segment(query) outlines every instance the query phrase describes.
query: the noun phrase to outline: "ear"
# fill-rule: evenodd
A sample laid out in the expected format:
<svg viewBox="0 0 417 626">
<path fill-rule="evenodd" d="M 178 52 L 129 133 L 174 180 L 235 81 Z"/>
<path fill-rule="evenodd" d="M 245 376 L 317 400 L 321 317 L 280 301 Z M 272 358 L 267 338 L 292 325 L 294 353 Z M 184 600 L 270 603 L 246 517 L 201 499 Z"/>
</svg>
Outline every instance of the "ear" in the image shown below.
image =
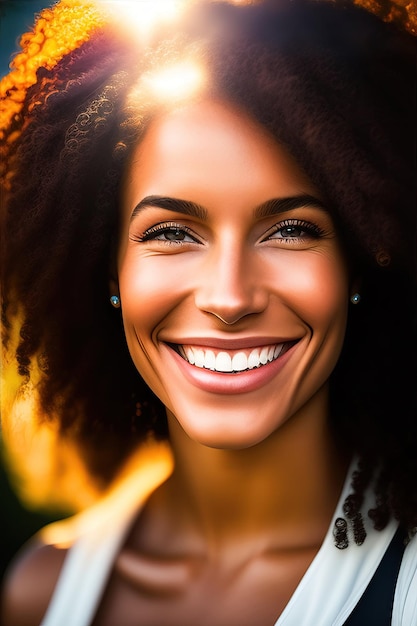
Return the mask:
<svg viewBox="0 0 417 626">
<path fill-rule="evenodd" d="M 109 286 L 110 296 L 115 295 L 119 296 L 118 272 L 117 270 L 116 255 L 112 253 L 109 264 Z"/>
<path fill-rule="evenodd" d="M 360 277 L 356 277 L 354 278 L 353 278 L 350 284 L 350 289 L 349 293 L 351 298 L 354 294 L 361 294 L 362 284 L 362 280 Z"/>
<path fill-rule="evenodd" d="M 118 281 L 115 275 L 114 274 L 110 274 L 109 281 L 109 292 L 110 296 L 115 295 L 119 296 L 119 288 Z"/>
</svg>

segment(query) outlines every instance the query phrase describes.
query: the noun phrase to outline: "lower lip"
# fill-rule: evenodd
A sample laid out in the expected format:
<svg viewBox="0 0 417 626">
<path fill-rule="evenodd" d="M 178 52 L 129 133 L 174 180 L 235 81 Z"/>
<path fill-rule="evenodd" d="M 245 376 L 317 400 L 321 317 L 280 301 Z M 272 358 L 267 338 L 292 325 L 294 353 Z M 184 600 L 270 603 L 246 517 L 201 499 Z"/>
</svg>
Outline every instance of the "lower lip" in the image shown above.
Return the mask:
<svg viewBox="0 0 417 626">
<path fill-rule="evenodd" d="M 290 358 L 296 346 L 293 346 L 281 356 L 269 363 L 257 368 L 238 373 L 221 373 L 194 366 L 180 356 L 175 350 L 164 344 L 166 348 L 187 380 L 192 384 L 207 392 L 227 395 L 247 393 L 254 391 L 262 387 L 271 381 L 281 370 Z"/>
</svg>

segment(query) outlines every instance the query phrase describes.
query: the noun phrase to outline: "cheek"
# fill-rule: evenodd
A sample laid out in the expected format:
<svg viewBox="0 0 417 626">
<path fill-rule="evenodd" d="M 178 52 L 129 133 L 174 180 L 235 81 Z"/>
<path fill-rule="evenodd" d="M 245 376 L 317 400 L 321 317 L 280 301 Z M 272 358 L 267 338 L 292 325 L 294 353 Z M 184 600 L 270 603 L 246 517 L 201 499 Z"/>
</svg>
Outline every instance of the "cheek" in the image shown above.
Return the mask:
<svg viewBox="0 0 417 626">
<path fill-rule="evenodd" d="M 339 255 L 329 255 L 324 252 L 318 252 L 307 256 L 295 254 L 293 258 L 289 260 L 285 271 L 280 274 L 281 290 L 284 296 L 291 293 L 291 303 L 305 321 L 311 325 L 335 321 L 334 316 L 338 314 L 346 315 L 349 292 L 349 280 L 345 264 Z"/>
<path fill-rule="evenodd" d="M 333 370 L 340 355 L 344 341 L 347 322 L 349 295 L 349 279 L 344 262 L 338 255 L 332 255 L 328 258 L 321 253 L 316 255 L 312 255 L 309 263 L 299 277 L 297 295 L 294 299 L 294 304 L 298 309 L 298 315 L 309 328 L 310 340 L 309 354 L 311 361 L 315 366 L 310 370 L 311 378 L 310 383 L 317 388 L 325 382 Z"/>
<path fill-rule="evenodd" d="M 132 252 L 128 252 L 119 266 L 119 285 L 124 323 L 127 335 L 133 327 L 138 335 L 143 332 L 150 334 L 163 320 L 183 296 L 185 287 L 184 283 L 172 269 L 173 264 L 167 263 L 167 258 L 154 256 L 140 256 Z"/>
<path fill-rule="evenodd" d="M 332 372 L 340 356 L 345 336 L 349 301 L 349 278 L 343 259 L 334 254 L 328 256 L 321 253 L 309 255 L 308 263 L 300 262 L 301 258 L 295 259 L 288 268 L 282 294 L 286 294 L 286 305 L 301 323 L 305 333 L 305 352 L 297 367 L 297 373 L 292 372 L 291 378 L 287 383 L 293 403 L 291 409 L 295 411 L 319 389 L 325 384 Z"/>
</svg>

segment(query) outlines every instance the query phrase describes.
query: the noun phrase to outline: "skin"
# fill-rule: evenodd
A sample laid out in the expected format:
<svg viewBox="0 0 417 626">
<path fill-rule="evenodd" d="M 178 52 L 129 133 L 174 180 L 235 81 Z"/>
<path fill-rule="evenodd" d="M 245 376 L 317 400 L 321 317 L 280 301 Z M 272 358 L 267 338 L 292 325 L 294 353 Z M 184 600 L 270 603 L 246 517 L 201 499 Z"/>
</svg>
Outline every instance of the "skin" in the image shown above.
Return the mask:
<svg viewBox="0 0 417 626">
<path fill-rule="evenodd" d="M 345 460 L 335 449 L 326 426 L 328 415 L 328 378 L 340 353 L 346 326 L 348 301 L 351 290 L 350 277 L 332 219 L 322 205 L 320 194 L 285 150 L 245 114 L 222 102 L 204 101 L 181 108 L 155 121 L 134 153 L 126 176 L 118 264 L 118 282 L 110 286 L 120 294 L 124 326 L 129 349 L 138 370 L 166 406 L 176 466 L 172 477 L 156 492 L 116 566 L 120 577 L 130 581 L 143 596 L 140 613 L 146 623 L 172 623 L 173 607 L 179 623 L 206 623 L 271 624 L 278 617 L 320 545 L 329 524 L 345 472 Z M 252 383 L 251 374 L 221 374 L 193 368 L 172 349 L 172 344 L 209 346 L 215 352 L 231 347 L 231 356 L 243 347 L 283 342 L 287 351 L 275 373 Z M 255 211 L 269 201 L 308 195 L 315 199 L 300 207 L 264 217 Z M 184 200 L 203 209 L 204 215 L 183 215 L 160 197 Z M 117 603 L 109 596 L 100 613 L 99 624 Z M 161 608 L 160 598 L 172 594 L 174 601 Z M 290 226 L 291 239 L 283 238 L 283 226 Z M 220 609 L 213 609 L 212 597 L 220 599 Z M 243 383 L 229 383 L 232 378 L 243 377 Z M 156 601 L 145 592 L 151 585 Z"/>
<path fill-rule="evenodd" d="M 246 114 L 224 103 L 207 100 L 186 105 L 155 120 L 134 152 L 125 177 L 116 278 L 110 284 L 111 293 L 120 294 L 123 320 L 129 350 L 139 372 L 166 405 L 175 467 L 172 475 L 148 499 L 119 555 L 93 626 L 116 624 L 253 626 L 272 625 L 282 612 L 321 545 L 328 528 L 343 483 L 348 459 L 336 448 L 328 429 L 328 379 L 340 354 L 346 328 L 348 300 L 354 288 L 332 218 L 323 206 L 320 194 L 282 146 Z M 28 554 L 13 575 L 4 625 L 23 626 L 40 623 L 64 554 L 50 547 L 40 547 Z M 214 352 L 249 353 L 253 348 L 283 343 L 282 353 L 273 363 L 242 373 L 220 373 L 195 367 L 181 356 L 177 345 L 208 347 Z M 33 601 L 31 615 L 18 615 L 19 582 L 38 568 L 48 569 L 50 578 Z M 160 198 L 185 201 L 200 208 L 198 214 L 183 214 L 184 206 Z M 282 211 L 282 200 L 303 196 L 304 200 L 293 201 Z"/>
<path fill-rule="evenodd" d="M 316 204 L 260 219 L 253 215 L 266 201 L 308 194 L 319 200 L 320 195 L 285 152 L 248 118 L 218 103 L 205 102 L 184 108 L 154 124 L 134 155 L 127 177 L 118 265 L 119 286 L 124 324 L 129 349 L 138 370 L 167 407 L 171 422 L 175 417 L 191 438 L 206 446 L 236 449 L 250 447 L 264 440 L 308 402 L 326 381 L 338 358 L 344 336 L 350 285 L 345 264 L 330 215 Z M 248 375 L 235 393 L 207 391 L 206 387 L 216 383 L 218 376 L 209 376 L 205 387 L 186 377 L 194 368 L 179 369 L 184 362 L 168 344 L 200 345 L 207 341 L 215 352 L 240 341 L 244 347 L 269 344 L 296 343 L 284 358 L 286 362 L 277 375 L 248 393 L 252 379 Z M 140 201 L 154 195 L 186 200 L 203 207 L 207 214 L 205 220 L 144 204 L 133 220 L 132 213 Z M 284 239 L 281 232 L 271 232 L 278 222 L 284 228 L 286 219 L 298 230 L 302 220 L 320 230 L 320 237 L 302 232 L 302 236 Z M 149 228 L 163 224 L 192 230 L 182 241 L 167 241 L 165 233 L 158 231 L 145 241 L 139 241 Z"/>
</svg>

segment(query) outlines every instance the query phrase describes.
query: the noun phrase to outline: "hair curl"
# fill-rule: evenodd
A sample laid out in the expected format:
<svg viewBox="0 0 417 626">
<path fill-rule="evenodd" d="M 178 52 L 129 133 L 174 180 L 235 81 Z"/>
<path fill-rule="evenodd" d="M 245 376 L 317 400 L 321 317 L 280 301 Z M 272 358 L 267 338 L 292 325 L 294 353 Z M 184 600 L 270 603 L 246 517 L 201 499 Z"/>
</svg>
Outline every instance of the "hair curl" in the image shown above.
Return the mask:
<svg viewBox="0 0 417 626">
<path fill-rule="evenodd" d="M 171 54 L 197 53 L 208 70 L 211 94 L 236 104 L 254 116 L 280 142 L 285 144 L 323 194 L 339 226 L 352 268 L 362 281 L 360 306 L 351 311 L 342 355 L 331 378 L 331 412 L 333 429 L 342 447 L 356 452 L 362 460 L 346 505 L 346 516 L 353 524 L 356 543 L 363 542 L 361 509 L 365 490 L 374 479 L 375 506 L 369 514 L 376 528 L 383 528 L 392 515 L 411 533 L 417 527 L 416 388 L 416 308 L 415 39 L 348 2 L 336 4 L 314 0 L 268 1 L 240 6 L 225 2 L 197 3 L 174 36 L 160 31 L 147 51 L 107 27 L 95 30 L 87 40 L 49 69 L 39 68 L 36 82 L 28 91 L 20 112 L 14 116 L 5 133 L 8 191 L 1 217 L 1 267 L 3 340 L 6 347 L 16 308 L 22 311 L 22 323 L 16 357 L 21 377 L 29 380 L 34 359 L 42 371 L 39 393 L 44 416 L 58 421 L 62 433 L 72 437 L 83 450 L 92 472 L 109 481 L 128 453 L 151 432 L 158 438 L 168 436 L 164 408 L 144 383 L 131 362 L 119 317 L 108 303 L 109 266 L 118 227 L 118 207 L 121 182 L 129 153 L 159 109 L 136 89 L 141 77 Z M 134 84 L 137 104 L 130 106 Z"/>
</svg>

